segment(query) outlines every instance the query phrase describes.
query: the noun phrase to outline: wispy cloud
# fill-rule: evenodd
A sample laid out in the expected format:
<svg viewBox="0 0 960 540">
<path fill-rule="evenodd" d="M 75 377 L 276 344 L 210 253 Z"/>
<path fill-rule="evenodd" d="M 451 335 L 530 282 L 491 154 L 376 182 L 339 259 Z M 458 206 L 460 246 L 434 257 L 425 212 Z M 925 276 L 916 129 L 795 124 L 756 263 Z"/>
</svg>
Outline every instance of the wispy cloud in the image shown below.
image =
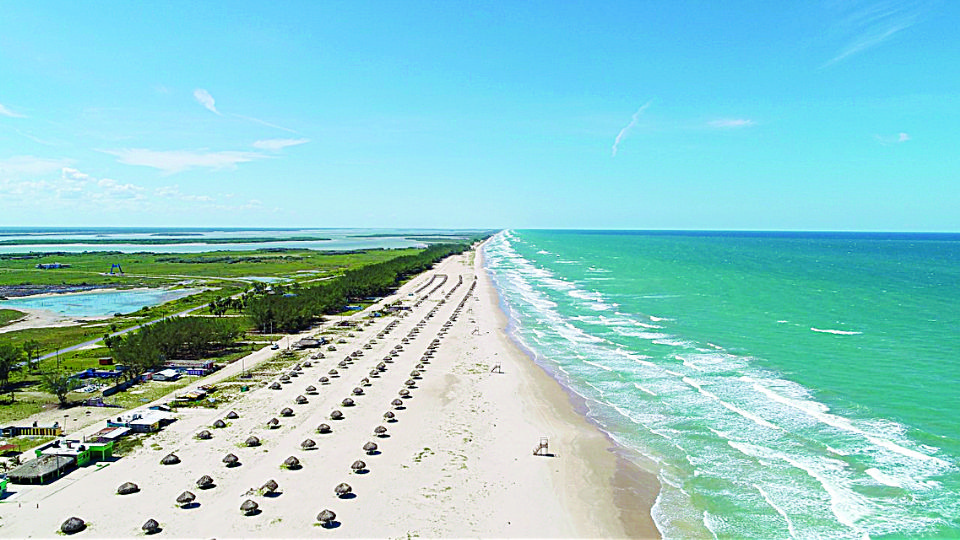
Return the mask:
<svg viewBox="0 0 960 540">
<path fill-rule="evenodd" d="M 82 206 L 88 207 L 94 205 L 101 206 L 106 203 L 125 203 L 144 200 L 146 190 L 141 186 L 129 183 L 124 183 L 108 178 L 99 179 L 72 167 L 61 167 L 58 175 L 49 175 L 45 178 L 37 180 L 19 180 L 0 177 L 0 187 L 7 197 L 24 205 L 38 204 L 58 206 L 63 208 Z"/>
<path fill-rule="evenodd" d="M 712 127 L 717 128 L 735 128 L 750 127 L 755 125 L 755 121 L 748 119 L 718 119 L 707 123 Z"/>
<path fill-rule="evenodd" d="M 195 168 L 224 169 L 236 168 L 237 164 L 270 157 L 261 153 L 238 151 L 221 151 L 215 152 L 182 150 L 170 151 L 158 151 L 147 149 L 119 149 L 117 150 L 100 150 L 103 152 L 117 157 L 119 162 L 130 165 L 150 167 L 160 170 L 167 174 L 172 174 Z"/>
<path fill-rule="evenodd" d="M 620 131 L 616 137 L 612 149 L 612 157 L 616 157 L 620 144 L 632 129 L 636 125 L 641 114 L 652 104 L 652 99 L 639 108 L 632 116 L 630 122 L 622 129 Z"/>
<path fill-rule="evenodd" d="M 908 133 L 900 132 L 900 133 L 893 135 L 886 136 L 877 134 L 874 135 L 875 140 L 876 140 L 881 144 L 887 146 L 896 144 L 900 144 L 912 140 Z"/>
<path fill-rule="evenodd" d="M 217 109 L 215 105 L 215 100 L 211 94 L 207 90 L 200 88 L 194 90 L 193 94 L 196 101 L 210 111 L 220 116 L 222 114 Z"/>
<path fill-rule="evenodd" d="M 263 150 L 274 151 L 278 151 L 284 148 L 304 144 L 310 142 L 310 140 L 305 138 L 301 138 L 299 139 L 273 139 L 259 140 L 253 143 L 253 147 Z"/>
<path fill-rule="evenodd" d="M 0 159 L 0 177 L 12 177 L 35 176 L 51 173 L 57 171 L 70 164 L 72 161 L 65 159 L 59 159 L 41 158 L 33 156 L 15 156 L 4 159 Z"/>
<path fill-rule="evenodd" d="M 232 116 L 260 124 L 269 127 L 296 134 L 300 133 L 292 129 L 288 128 L 275 124 L 256 118 L 233 113 L 231 113 Z"/>
<path fill-rule="evenodd" d="M 9 109 L 2 104 L 0 104 L 0 116 L 4 116 L 12 118 L 25 118 L 25 116 L 17 113 Z"/>
<path fill-rule="evenodd" d="M 838 30 L 845 38 L 847 42 L 835 56 L 821 66 L 826 67 L 878 46 L 887 41 L 900 32 L 918 23 L 931 10 L 933 3 L 927 0 L 886 0 L 865 5 L 861 3 L 852 3 L 836 24 Z"/>
</svg>

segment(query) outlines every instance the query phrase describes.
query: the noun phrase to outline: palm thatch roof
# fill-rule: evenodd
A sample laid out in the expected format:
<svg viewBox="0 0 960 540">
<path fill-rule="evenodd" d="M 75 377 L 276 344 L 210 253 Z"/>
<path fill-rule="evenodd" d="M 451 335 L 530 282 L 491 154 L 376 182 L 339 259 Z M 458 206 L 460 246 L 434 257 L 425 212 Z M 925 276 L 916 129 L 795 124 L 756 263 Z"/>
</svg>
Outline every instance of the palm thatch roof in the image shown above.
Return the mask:
<svg viewBox="0 0 960 540">
<path fill-rule="evenodd" d="M 269 389 L 275 390 L 279 390 L 282 388 L 281 384 L 277 382 L 273 382 L 273 383 L 269 385 Z"/>
<path fill-rule="evenodd" d="M 213 478 L 208 475 L 205 475 L 197 480 L 196 484 L 198 488 L 203 489 L 208 489 L 214 487 L 214 482 Z"/>
<path fill-rule="evenodd" d="M 267 422 L 267 426 L 270 428 L 275 428 L 279 427 L 280 424 L 278 419 L 277 418 L 273 418 Z"/>
<path fill-rule="evenodd" d="M 395 416 L 396 416 L 392 411 L 388 411 L 384 413 L 383 417 L 388 421 L 395 421 Z"/>
<path fill-rule="evenodd" d="M 279 377 L 280 381 L 284 382 L 288 382 L 290 379 L 289 375 L 285 374 L 284 374 Z"/>
<path fill-rule="evenodd" d="M 366 470 L 366 463 L 361 460 L 357 460 L 351 465 L 351 469 L 355 471 L 356 472 L 360 472 Z"/>
<path fill-rule="evenodd" d="M 70 535 L 81 531 L 86 528 L 86 523 L 81 518 L 75 517 L 71 517 L 63 522 L 60 528 L 60 530 L 62 533 Z"/>
<path fill-rule="evenodd" d="M 372 442 L 368 442 L 363 445 L 363 449 L 367 454 L 371 454 L 377 450 L 378 446 L 376 443 Z"/>
<path fill-rule="evenodd" d="M 271 493 L 275 492 L 278 488 L 278 484 L 274 479 L 270 479 L 260 488 L 263 493 Z"/>
<path fill-rule="evenodd" d="M 334 491 L 337 496 L 341 498 L 348 494 L 352 492 L 352 488 L 349 484 L 341 483 L 336 486 Z"/>
<path fill-rule="evenodd" d="M 370 384 L 370 379 L 366 377 L 365 377 L 359 382 L 364 386 L 369 386 Z"/>
<path fill-rule="evenodd" d="M 258 504 L 252 500 L 248 499 L 241 504 L 240 509 L 243 514 L 248 516 L 253 514 L 257 512 L 258 508 Z"/>
<path fill-rule="evenodd" d="M 219 419 L 214 422 L 212 426 L 215 428 L 225 428 L 228 426 L 227 425 L 223 420 Z"/>
<path fill-rule="evenodd" d="M 334 376 L 338 375 L 338 371 L 336 369 L 332 369 L 328 371 L 328 375 Z"/>
<path fill-rule="evenodd" d="M 260 445 L 260 439 L 255 436 L 251 436 L 246 439 L 244 444 L 248 447 L 255 447 Z"/>
<path fill-rule="evenodd" d="M 328 384 L 329 382 L 329 378 L 325 376 L 323 376 L 318 379 L 318 381 L 322 384 Z"/>
<path fill-rule="evenodd" d="M 141 527 L 145 534 L 151 535 L 157 533 L 160 529 L 160 524 L 156 520 L 151 518 L 146 521 Z"/>
<path fill-rule="evenodd" d="M 354 405 L 354 401 L 350 398 L 344 398 L 341 403 L 343 407 L 349 407 Z"/>
<path fill-rule="evenodd" d="M 338 420 L 343 418 L 343 414 L 340 410 L 335 410 L 331 412 L 330 417 L 330 418 L 334 420 Z"/>
<path fill-rule="evenodd" d="M 323 423 L 318 426 L 317 431 L 322 434 L 329 433 L 332 431 L 331 427 L 327 424 Z"/>
<path fill-rule="evenodd" d="M 238 419 L 239 417 L 238 413 L 235 412 L 235 411 L 231 411 L 226 414 L 226 418 L 229 419 Z"/>
<path fill-rule="evenodd" d="M 221 461 L 229 467 L 234 467 L 240 464 L 239 458 L 235 455 L 231 453 L 227 453 Z"/>
<path fill-rule="evenodd" d="M 172 453 L 161 459 L 161 464 L 166 465 L 170 465 L 179 464 L 181 461 L 179 457 Z"/>
<path fill-rule="evenodd" d="M 191 491 L 185 491 L 177 497 L 176 502 L 182 506 L 192 503 L 196 498 L 196 497 Z"/>
<path fill-rule="evenodd" d="M 287 407 L 283 409 L 279 413 L 281 417 L 288 417 L 293 416 L 294 412 L 291 408 Z"/>
<path fill-rule="evenodd" d="M 412 387 L 416 386 L 416 381 L 412 379 L 407 379 L 404 384 L 408 387 Z"/>
<path fill-rule="evenodd" d="M 299 459 L 294 456 L 289 456 L 283 463 L 283 467 L 290 469 L 297 469 L 301 468 L 301 464 Z"/>
<path fill-rule="evenodd" d="M 305 388 L 305 392 L 310 393 L 314 393 L 317 391 L 316 387 L 310 385 Z"/>
<path fill-rule="evenodd" d="M 298 404 L 304 404 L 308 403 L 308 399 L 304 396 L 300 395 L 295 398 L 295 402 Z"/>
<path fill-rule="evenodd" d="M 316 447 L 316 442 L 309 438 L 304 440 L 301 444 L 301 448 L 305 450 L 312 449 Z"/>
<path fill-rule="evenodd" d="M 196 438 L 202 440 L 208 440 L 212 438 L 212 434 L 210 431 L 206 430 L 202 430 L 196 434 Z"/>
<path fill-rule="evenodd" d="M 404 404 L 402 400 L 398 399 L 394 399 L 391 403 L 394 407 L 402 407 Z"/>
<path fill-rule="evenodd" d="M 411 370 L 410 376 L 413 378 L 417 378 L 421 376 L 421 374 L 419 371 L 415 370 L 413 370 L 412 372 Z"/>
<path fill-rule="evenodd" d="M 356 387 L 352 390 L 352 394 L 355 395 L 362 395 L 364 394 L 364 390 L 360 387 Z"/>
<path fill-rule="evenodd" d="M 405 389 L 402 389 L 398 392 L 401 397 L 406 397 L 410 396 L 410 392 L 409 390 L 404 388 Z"/>
<path fill-rule="evenodd" d="M 379 377 L 379 371 L 375 369 L 374 369 L 369 372 L 369 376 L 372 378 L 377 377 Z"/>
<path fill-rule="evenodd" d="M 332 511 L 328 509 L 325 509 L 317 515 L 317 520 L 325 527 L 329 526 L 336 518 L 336 514 Z"/>
<path fill-rule="evenodd" d="M 387 430 L 387 428 L 381 425 L 382 426 L 378 426 L 374 429 L 374 433 L 379 436 L 382 436 L 386 434 Z"/>
<path fill-rule="evenodd" d="M 129 482 L 125 482 L 118 487 L 117 492 L 120 495 L 126 495 L 134 493 L 140 491 L 139 487 L 135 483 Z"/>
</svg>

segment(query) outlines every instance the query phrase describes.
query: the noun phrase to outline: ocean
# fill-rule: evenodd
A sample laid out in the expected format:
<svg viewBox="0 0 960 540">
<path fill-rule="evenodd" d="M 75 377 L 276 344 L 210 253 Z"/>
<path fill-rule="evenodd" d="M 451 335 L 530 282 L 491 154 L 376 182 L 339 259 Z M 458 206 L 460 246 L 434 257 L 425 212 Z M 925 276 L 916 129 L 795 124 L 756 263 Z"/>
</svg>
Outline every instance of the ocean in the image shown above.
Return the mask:
<svg viewBox="0 0 960 540">
<path fill-rule="evenodd" d="M 757 233 L 509 230 L 497 234 L 484 248 L 485 264 L 500 292 L 513 336 L 537 363 L 585 401 L 588 416 L 630 454 L 655 462 L 662 487 L 652 514 L 665 538 L 960 538 L 960 234 Z"/>
</svg>

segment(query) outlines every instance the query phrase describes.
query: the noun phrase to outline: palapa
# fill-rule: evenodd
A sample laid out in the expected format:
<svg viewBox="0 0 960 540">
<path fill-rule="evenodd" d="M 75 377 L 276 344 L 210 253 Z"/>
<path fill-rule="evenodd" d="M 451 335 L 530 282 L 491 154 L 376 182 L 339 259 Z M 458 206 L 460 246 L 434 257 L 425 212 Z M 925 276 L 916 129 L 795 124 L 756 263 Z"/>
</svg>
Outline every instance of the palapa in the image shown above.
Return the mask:
<svg viewBox="0 0 960 540">
<path fill-rule="evenodd" d="M 336 518 L 336 514 L 332 511 L 328 509 L 325 509 L 317 515 L 317 520 L 321 523 L 323 527 L 329 527 Z"/>
<path fill-rule="evenodd" d="M 342 401 L 342 406 L 347 407 L 353 406 L 354 405 L 354 401 L 350 398 L 344 398 Z"/>
<path fill-rule="evenodd" d="M 219 419 L 214 422 L 212 426 L 219 429 L 225 428 L 228 426 L 227 425 L 223 420 Z"/>
<path fill-rule="evenodd" d="M 331 411 L 330 418 L 334 420 L 339 420 L 343 418 L 344 417 L 342 412 L 338 410 Z"/>
<path fill-rule="evenodd" d="M 280 416 L 283 417 L 288 417 L 293 416 L 294 412 L 291 408 L 287 407 L 280 411 Z"/>
<path fill-rule="evenodd" d="M 301 464 L 298 458 L 294 456 L 289 456 L 283 463 L 283 467 L 289 469 L 293 470 L 301 468 Z"/>
<path fill-rule="evenodd" d="M 329 433 L 332 431 L 331 427 L 327 424 L 323 423 L 319 425 L 317 429 L 318 433 L 324 434 Z"/>
<path fill-rule="evenodd" d="M 377 451 L 378 446 L 376 443 L 372 442 L 368 442 L 363 445 L 363 450 L 369 455 L 373 455 L 373 453 Z"/>
<path fill-rule="evenodd" d="M 221 461 L 226 464 L 227 467 L 234 467 L 240 465 L 240 462 L 238 457 L 232 453 L 228 453 Z"/>
<path fill-rule="evenodd" d="M 316 392 L 316 388 L 314 386 L 310 385 L 305 388 L 305 391 L 308 393 L 314 393 Z"/>
<path fill-rule="evenodd" d="M 145 534 L 150 535 L 154 534 L 160 531 L 160 524 L 156 520 L 151 518 L 146 521 L 141 527 Z"/>
<path fill-rule="evenodd" d="M 351 466 L 351 468 L 354 472 L 359 473 L 365 470 L 366 470 L 366 463 L 361 460 L 356 460 Z"/>
<path fill-rule="evenodd" d="M 272 429 L 279 427 L 280 424 L 278 419 L 277 418 L 273 418 L 267 422 L 267 426 Z"/>
<path fill-rule="evenodd" d="M 81 531 L 86 528 L 86 523 L 81 518 L 75 517 L 71 517 L 63 522 L 60 528 L 60 530 L 62 533 L 70 535 Z"/>
<path fill-rule="evenodd" d="M 249 516 L 255 514 L 258 510 L 258 504 L 252 500 L 248 499 L 241 504 L 240 509 L 244 515 Z"/>
<path fill-rule="evenodd" d="M 349 484 L 341 483 L 336 486 L 334 491 L 337 496 L 341 498 L 352 492 L 352 488 Z"/>
<path fill-rule="evenodd" d="M 323 376 L 318 379 L 318 381 L 322 384 L 328 384 L 329 382 L 329 378 L 325 376 Z"/>
<path fill-rule="evenodd" d="M 261 488 L 261 492 L 266 493 L 274 493 L 279 487 L 278 483 L 274 480 L 270 478 Z"/>
<path fill-rule="evenodd" d="M 185 491 L 177 497 L 176 502 L 182 507 L 190 504 L 197 498 L 191 491 Z"/>
<path fill-rule="evenodd" d="M 392 411 L 388 411 L 384 413 L 383 417 L 388 421 L 395 421 L 395 415 Z"/>
<path fill-rule="evenodd" d="M 398 392 L 401 397 L 408 397 L 410 396 L 410 392 L 408 389 L 404 388 L 405 389 L 402 389 Z"/>
<path fill-rule="evenodd" d="M 136 483 L 129 482 L 125 482 L 118 487 L 117 492 L 120 495 L 126 495 L 135 493 L 141 490 L 139 488 Z"/>
<path fill-rule="evenodd" d="M 273 382 L 273 383 L 269 385 L 269 389 L 275 390 L 279 390 L 282 388 L 281 384 L 277 382 Z"/>
<path fill-rule="evenodd" d="M 382 426 L 378 426 L 374 429 L 374 433 L 378 436 L 382 437 L 386 434 L 387 430 L 387 428 L 381 425 Z"/>
<path fill-rule="evenodd" d="M 355 387 L 352 391 L 352 394 L 355 395 L 362 395 L 364 394 L 364 390 L 363 389 L 359 387 Z"/>
<path fill-rule="evenodd" d="M 404 404 L 402 400 L 397 398 L 390 403 L 395 407 L 402 407 Z"/>
<path fill-rule="evenodd" d="M 208 475 L 204 475 L 197 480 L 196 484 L 199 489 L 208 489 L 214 487 L 214 482 L 213 478 Z"/>
<path fill-rule="evenodd" d="M 298 404 L 304 404 L 308 403 L 308 399 L 304 396 L 300 395 L 295 398 L 295 402 Z"/>
<path fill-rule="evenodd" d="M 316 442 L 309 438 L 304 440 L 301 444 L 301 448 L 305 450 L 307 450 L 312 449 L 316 447 Z"/>
<path fill-rule="evenodd" d="M 235 412 L 235 411 L 231 411 L 226 414 L 226 418 L 229 419 L 238 419 L 239 417 L 238 413 Z"/>
<path fill-rule="evenodd" d="M 206 430 L 202 430 L 196 434 L 196 438 L 202 440 L 208 440 L 212 438 L 212 434 L 210 431 Z"/>
<path fill-rule="evenodd" d="M 258 437 L 254 436 L 249 436 L 246 440 L 244 444 L 248 447 L 255 447 L 260 445 L 260 441 Z"/>
<path fill-rule="evenodd" d="M 170 465 L 179 464 L 181 461 L 179 457 L 172 453 L 166 456 L 161 460 L 161 464 L 166 465 Z"/>
</svg>

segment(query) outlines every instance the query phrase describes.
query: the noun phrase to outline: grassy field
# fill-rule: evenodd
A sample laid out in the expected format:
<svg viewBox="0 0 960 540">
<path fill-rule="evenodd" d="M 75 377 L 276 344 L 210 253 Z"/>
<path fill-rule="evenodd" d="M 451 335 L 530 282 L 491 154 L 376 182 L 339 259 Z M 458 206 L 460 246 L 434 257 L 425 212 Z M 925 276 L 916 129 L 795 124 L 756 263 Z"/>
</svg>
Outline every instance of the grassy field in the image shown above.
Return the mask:
<svg viewBox="0 0 960 540">
<path fill-rule="evenodd" d="M 17 310 L 9 309 L 0 309 L 0 326 L 6 325 L 24 316 L 26 314 Z"/>
<path fill-rule="evenodd" d="M 97 338 L 109 333 L 209 303 L 214 299 L 242 292 L 250 287 L 250 283 L 235 278 L 248 277 L 286 278 L 285 283 L 307 283 L 336 276 L 349 269 L 415 253 L 418 249 L 401 249 L 335 253 L 305 250 L 218 252 L 167 254 L 138 253 L 132 254 L 93 252 L 73 254 L 0 254 L 0 285 L 98 284 L 126 288 L 138 286 L 168 286 L 188 281 L 187 287 L 207 287 L 212 289 L 156 307 L 146 307 L 136 312 L 79 325 L 22 330 L 0 334 L 0 341 L 20 346 L 29 339 L 40 343 L 40 355 Z M 20 389 L 14 402 L 0 395 L 0 423 L 24 418 L 57 404 L 55 396 L 39 391 L 40 372 L 58 369 L 73 373 L 99 365 L 98 359 L 112 355 L 105 346 L 68 352 L 43 361 L 38 369 L 13 372 L 10 382 Z M 136 385 L 133 390 L 144 389 L 143 393 L 122 392 L 106 400 L 132 407 L 175 390 L 180 384 L 158 386 Z M 215 360 L 221 364 L 229 363 L 250 352 L 252 342 L 276 341 L 279 337 L 248 334 L 244 344 L 223 352 Z M 18 310 L 0 310 L 0 325 L 22 316 Z M 69 263 L 69 268 L 46 270 L 35 269 L 36 263 Z M 124 276 L 108 274 L 111 264 L 122 264 Z M 72 392 L 67 399 L 76 400 L 97 395 Z M 208 310 L 200 309 L 196 314 L 204 314 Z"/>
</svg>

